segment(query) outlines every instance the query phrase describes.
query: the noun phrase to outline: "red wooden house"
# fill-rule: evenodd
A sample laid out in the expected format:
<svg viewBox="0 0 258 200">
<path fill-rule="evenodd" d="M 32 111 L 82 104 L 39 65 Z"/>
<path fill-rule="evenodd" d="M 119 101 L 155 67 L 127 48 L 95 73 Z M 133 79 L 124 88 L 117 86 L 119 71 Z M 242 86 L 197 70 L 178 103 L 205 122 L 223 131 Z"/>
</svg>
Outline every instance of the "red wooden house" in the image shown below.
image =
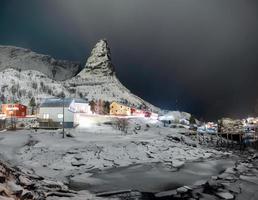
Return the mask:
<svg viewBox="0 0 258 200">
<path fill-rule="evenodd" d="M 144 111 L 145 117 L 150 118 L 152 113 L 148 111 Z"/>
<path fill-rule="evenodd" d="M 7 117 L 26 117 L 27 111 L 27 107 L 25 105 L 19 104 L 2 104 L 2 114 L 3 112 L 6 116 Z"/>
<path fill-rule="evenodd" d="M 131 108 L 131 115 L 134 116 L 141 117 L 145 117 L 145 112 L 142 110 L 137 109 L 135 108 Z"/>
</svg>

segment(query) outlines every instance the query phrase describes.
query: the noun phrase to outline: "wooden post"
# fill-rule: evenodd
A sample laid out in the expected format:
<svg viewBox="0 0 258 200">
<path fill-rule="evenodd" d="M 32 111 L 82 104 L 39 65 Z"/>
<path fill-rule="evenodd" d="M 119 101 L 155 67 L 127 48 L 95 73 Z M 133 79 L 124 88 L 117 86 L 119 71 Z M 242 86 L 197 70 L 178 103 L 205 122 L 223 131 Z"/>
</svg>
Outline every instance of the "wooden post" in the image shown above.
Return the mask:
<svg viewBox="0 0 258 200">
<path fill-rule="evenodd" d="M 219 139 L 218 135 L 219 133 L 217 131 L 216 136 L 216 143 L 218 147 L 218 140 L 219 142 L 218 138 Z"/>
<path fill-rule="evenodd" d="M 241 150 L 244 150 L 243 137 L 243 133 L 241 131 L 240 138 Z"/>
<path fill-rule="evenodd" d="M 241 139 L 241 131 L 239 134 L 239 140 L 240 152 L 242 148 Z"/>
<path fill-rule="evenodd" d="M 226 145 L 228 149 L 228 131 L 226 134 L 226 140 L 227 138 Z"/>
<path fill-rule="evenodd" d="M 65 136 L 64 123 L 65 119 L 64 121 L 64 105 L 65 107 L 64 102 L 64 96 L 63 98 L 63 112 L 62 125 L 63 139 Z"/>
<path fill-rule="evenodd" d="M 233 134 L 231 134 L 231 147 L 232 149 L 234 145 L 232 144 L 234 144 L 233 141 Z"/>
</svg>

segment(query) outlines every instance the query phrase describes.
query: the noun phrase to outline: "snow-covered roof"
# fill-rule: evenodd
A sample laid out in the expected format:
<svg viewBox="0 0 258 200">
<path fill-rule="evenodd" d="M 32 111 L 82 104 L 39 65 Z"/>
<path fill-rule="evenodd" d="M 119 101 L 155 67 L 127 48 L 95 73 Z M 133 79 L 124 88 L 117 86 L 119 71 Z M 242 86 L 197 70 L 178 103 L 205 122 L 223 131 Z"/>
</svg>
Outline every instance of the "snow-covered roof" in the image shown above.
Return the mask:
<svg viewBox="0 0 258 200">
<path fill-rule="evenodd" d="M 87 101 L 82 99 L 65 98 L 64 100 L 60 98 L 47 98 L 49 99 L 45 99 L 40 105 L 40 107 L 62 107 L 64 103 L 64 107 L 69 107 L 73 101 L 76 103 L 87 103 Z"/>
</svg>

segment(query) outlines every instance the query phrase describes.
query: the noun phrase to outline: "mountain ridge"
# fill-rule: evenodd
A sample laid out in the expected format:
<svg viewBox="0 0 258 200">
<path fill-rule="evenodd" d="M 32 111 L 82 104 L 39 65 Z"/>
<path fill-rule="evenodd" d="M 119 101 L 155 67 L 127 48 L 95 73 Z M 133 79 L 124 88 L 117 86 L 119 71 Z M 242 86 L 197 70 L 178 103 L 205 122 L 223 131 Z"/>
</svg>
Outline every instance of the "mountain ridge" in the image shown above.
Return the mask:
<svg viewBox="0 0 258 200">
<path fill-rule="evenodd" d="M 117 101 L 132 106 L 138 107 L 143 106 L 155 111 L 159 111 L 160 109 L 145 101 L 139 97 L 133 94 L 120 82 L 115 73 L 115 68 L 112 62 L 110 49 L 106 40 L 102 39 L 97 42 L 88 58 L 84 68 L 80 72 L 77 65 L 70 65 L 71 62 L 67 61 L 65 67 L 56 64 L 58 61 L 49 56 L 33 52 L 19 47 L 15 48 L 10 46 L 0 46 L 0 76 L 2 81 L 0 83 L 1 93 L 10 99 L 11 98 L 20 99 L 22 103 L 28 103 L 31 97 L 35 96 L 37 101 L 45 97 L 60 96 L 62 92 L 67 97 L 83 98 L 88 100 L 99 99 L 110 101 Z M 59 77 L 53 77 L 52 70 L 59 66 L 58 70 L 56 73 Z M 47 70 L 41 69 L 45 63 Z M 69 73 L 69 65 L 74 69 Z M 68 73 L 72 77 L 62 80 L 64 77 L 68 77 Z M 18 65 L 19 61 L 22 61 L 23 65 Z M 24 66 L 27 63 L 32 63 L 32 65 Z"/>
<path fill-rule="evenodd" d="M 51 78 L 55 80 L 65 80 L 71 78 L 77 74 L 81 70 L 81 65 L 79 62 L 75 62 L 64 60 L 56 59 L 48 55 L 43 54 L 39 54 L 29 49 L 18 47 L 6 45 L 7 46 L 0 45 L 0 71 L 5 70 L 3 69 L 11 68 L 19 70 L 36 70 L 41 72 Z"/>
</svg>

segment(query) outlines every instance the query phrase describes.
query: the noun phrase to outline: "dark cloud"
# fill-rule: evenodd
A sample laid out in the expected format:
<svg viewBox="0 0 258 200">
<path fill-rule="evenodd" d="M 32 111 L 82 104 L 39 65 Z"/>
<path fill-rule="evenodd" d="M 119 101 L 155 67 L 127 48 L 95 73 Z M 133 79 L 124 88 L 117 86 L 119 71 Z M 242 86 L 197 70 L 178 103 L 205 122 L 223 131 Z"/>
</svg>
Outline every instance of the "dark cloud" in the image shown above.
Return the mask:
<svg viewBox="0 0 258 200">
<path fill-rule="evenodd" d="M 2 0 L 0 8 L 0 43 L 27 47 L 39 52 L 50 54 L 56 57 L 72 60 L 79 60 L 84 62 L 94 44 L 99 38 L 107 38 L 112 49 L 112 57 L 116 66 L 117 73 L 124 84 L 134 92 L 147 100 L 164 108 L 185 110 L 207 118 L 214 118 L 224 116 L 241 117 L 252 113 L 258 95 L 256 91 L 258 84 L 258 2 L 254 0 L 198 0 L 194 1 L 184 0 L 132 0 L 128 1 L 114 0 L 105 1 L 101 0 L 88 1 L 84 0 L 30 0 L 19 1 L 11 0 Z"/>
</svg>

